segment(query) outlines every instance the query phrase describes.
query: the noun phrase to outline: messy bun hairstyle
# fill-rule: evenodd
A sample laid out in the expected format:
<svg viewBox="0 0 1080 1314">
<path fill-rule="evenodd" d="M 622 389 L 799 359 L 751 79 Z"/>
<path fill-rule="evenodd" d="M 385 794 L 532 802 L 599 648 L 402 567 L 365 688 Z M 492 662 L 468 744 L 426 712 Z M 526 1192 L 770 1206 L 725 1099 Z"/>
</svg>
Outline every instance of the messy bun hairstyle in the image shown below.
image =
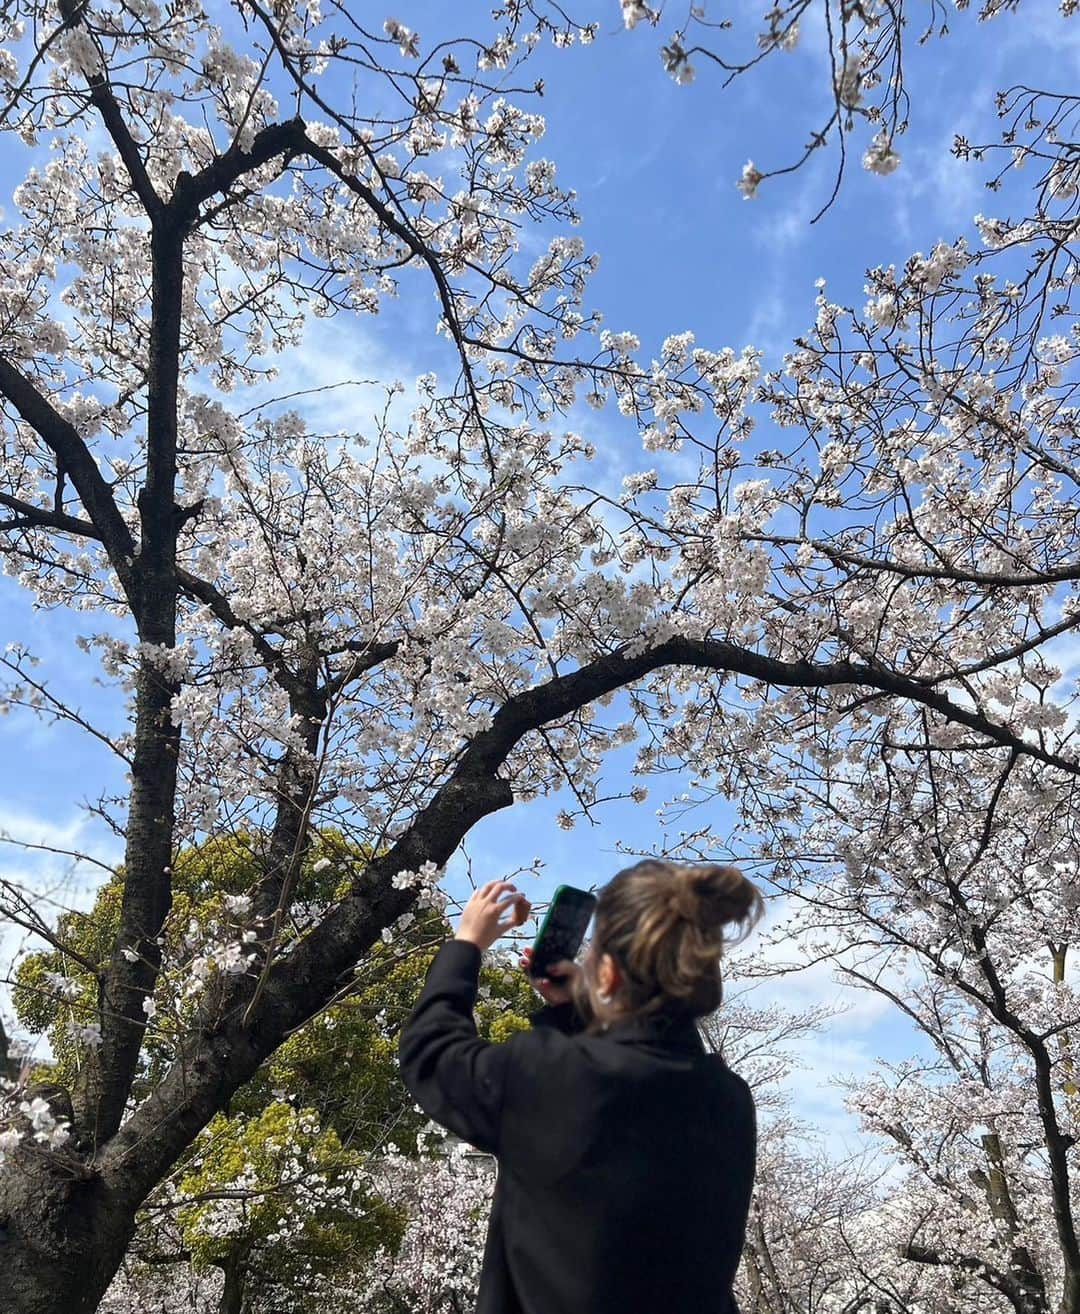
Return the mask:
<svg viewBox="0 0 1080 1314">
<path fill-rule="evenodd" d="M 648 859 L 619 872 L 599 893 L 596 911 L 594 954 L 611 954 L 620 967 L 625 980 L 622 1002 L 626 1015 L 667 1014 L 698 1017 L 714 1012 L 722 1000 L 720 961 L 725 946 L 744 938 L 765 911 L 758 889 L 736 868 L 717 864 L 685 864 Z"/>
</svg>

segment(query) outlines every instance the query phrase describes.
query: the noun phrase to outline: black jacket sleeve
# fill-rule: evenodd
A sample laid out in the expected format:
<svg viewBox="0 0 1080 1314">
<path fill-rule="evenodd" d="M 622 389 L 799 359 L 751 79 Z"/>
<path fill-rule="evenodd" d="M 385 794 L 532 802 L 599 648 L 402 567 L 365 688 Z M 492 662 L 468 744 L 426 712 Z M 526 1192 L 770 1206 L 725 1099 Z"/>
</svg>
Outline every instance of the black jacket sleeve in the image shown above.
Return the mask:
<svg viewBox="0 0 1080 1314">
<path fill-rule="evenodd" d="M 422 1109 L 434 1120 L 482 1151 L 497 1154 L 508 1057 L 507 1047 L 492 1044 L 478 1036 L 473 1016 L 481 957 L 478 947 L 466 941 L 451 940 L 441 947 L 431 965 L 421 996 L 402 1032 L 399 1043 L 399 1062 L 404 1083 Z"/>
</svg>

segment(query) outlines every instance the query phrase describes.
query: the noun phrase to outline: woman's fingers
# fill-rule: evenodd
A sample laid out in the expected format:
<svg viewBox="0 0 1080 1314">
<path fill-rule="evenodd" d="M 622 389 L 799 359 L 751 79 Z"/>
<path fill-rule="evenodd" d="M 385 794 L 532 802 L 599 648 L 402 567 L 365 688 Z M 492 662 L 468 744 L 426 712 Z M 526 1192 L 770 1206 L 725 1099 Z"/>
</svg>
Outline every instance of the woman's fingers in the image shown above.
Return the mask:
<svg viewBox="0 0 1080 1314">
<path fill-rule="evenodd" d="M 530 970 L 533 957 L 533 952 L 531 947 L 524 950 L 519 960 L 519 966 L 523 972 L 531 976 Z M 548 977 L 542 978 L 532 978 L 532 985 L 539 986 L 547 983 Z"/>
<path fill-rule="evenodd" d="M 483 950 L 488 948 L 508 931 L 524 924 L 532 912 L 531 902 L 508 880 L 495 880 L 483 884 L 475 889 L 466 904 L 459 927 L 459 938 L 469 939 Z"/>
<path fill-rule="evenodd" d="M 473 891 L 462 911 L 456 938 L 467 940 L 485 951 L 510 929 L 521 926 L 531 914 L 531 903 L 510 880 L 496 880 L 484 883 Z"/>
<path fill-rule="evenodd" d="M 509 881 L 490 881 L 476 888 L 470 898 L 469 903 L 486 906 L 494 903 L 498 903 L 501 897 L 505 892 L 514 888 Z"/>
<path fill-rule="evenodd" d="M 519 926 L 526 920 L 531 910 L 531 905 L 526 896 L 520 893 L 511 882 L 497 882 L 490 896 L 501 916 L 510 913 L 510 925 Z"/>
<path fill-rule="evenodd" d="M 477 890 L 475 897 L 487 904 L 499 904 L 507 893 L 512 892 L 516 894 L 516 887 L 509 881 L 501 880 L 486 883 Z"/>
</svg>

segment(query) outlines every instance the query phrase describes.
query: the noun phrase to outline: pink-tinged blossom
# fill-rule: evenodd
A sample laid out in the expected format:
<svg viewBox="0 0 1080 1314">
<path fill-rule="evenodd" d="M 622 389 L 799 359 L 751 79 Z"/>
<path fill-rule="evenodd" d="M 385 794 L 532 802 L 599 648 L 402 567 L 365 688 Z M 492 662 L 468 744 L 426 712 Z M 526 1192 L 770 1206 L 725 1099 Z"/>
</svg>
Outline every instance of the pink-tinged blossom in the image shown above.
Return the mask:
<svg viewBox="0 0 1080 1314">
<path fill-rule="evenodd" d="M 886 176 L 894 171 L 900 165 L 900 157 L 894 148 L 892 141 L 884 132 L 879 132 L 874 138 L 870 146 L 863 156 L 863 166 L 869 171 L 879 175 Z"/>
</svg>

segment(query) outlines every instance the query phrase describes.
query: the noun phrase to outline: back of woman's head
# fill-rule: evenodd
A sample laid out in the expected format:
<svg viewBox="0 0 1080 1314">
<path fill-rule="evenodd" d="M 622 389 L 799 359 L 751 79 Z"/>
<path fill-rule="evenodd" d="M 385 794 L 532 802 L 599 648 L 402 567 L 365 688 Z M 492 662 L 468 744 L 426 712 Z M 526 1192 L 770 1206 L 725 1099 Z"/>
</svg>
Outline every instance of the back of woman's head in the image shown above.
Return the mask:
<svg viewBox="0 0 1080 1314">
<path fill-rule="evenodd" d="M 610 954 L 618 964 L 624 979 L 620 1003 L 626 1014 L 645 1015 L 663 1013 L 701 1017 L 717 1009 L 722 997 L 720 962 L 725 946 L 745 937 L 765 909 L 758 889 L 734 867 L 715 864 L 686 864 L 647 859 L 618 873 L 598 894 L 593 950 L 599 955 Z"/>
</svg>

